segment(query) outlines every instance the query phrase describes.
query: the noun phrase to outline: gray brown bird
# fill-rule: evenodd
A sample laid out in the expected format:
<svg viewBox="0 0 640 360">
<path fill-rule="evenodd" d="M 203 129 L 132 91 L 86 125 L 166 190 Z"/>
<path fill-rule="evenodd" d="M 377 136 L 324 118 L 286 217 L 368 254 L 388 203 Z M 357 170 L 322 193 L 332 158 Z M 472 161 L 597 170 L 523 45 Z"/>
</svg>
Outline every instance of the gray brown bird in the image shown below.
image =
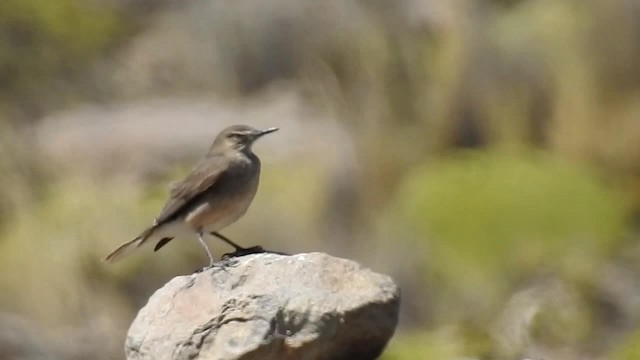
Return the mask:
<svg viewBox="0 0 640 360">
<path fill-rule="evenodd" d="M 215 262 L 204 240 L 204 233 L 215 235 L 235 248 L 235 254 L 251 253 L 253 250 L 260 251 L 261 247 L 244 248 L 234 243 L 218 232 L 233 223 L 245 214 L 255 195 L 258 187 L 261 164 L 259 159 L 252 151 L 252 144 L 263 135 L 276 131 L 277 127 L 258 130 L 246 125 L 234 125 L 223 130 L 216 138 L 205 156 L 196 165 L 184 180 L 172 187 L 168 201 L 152 225 L 134 239 L 121 245 L 106 257 L 104 261 L 114 261 L 120 259 L 145 244 L 155 243 L 155 252 L 176 237 L 195 235 L 209 257 L 211 267 Z"/>
</svg>

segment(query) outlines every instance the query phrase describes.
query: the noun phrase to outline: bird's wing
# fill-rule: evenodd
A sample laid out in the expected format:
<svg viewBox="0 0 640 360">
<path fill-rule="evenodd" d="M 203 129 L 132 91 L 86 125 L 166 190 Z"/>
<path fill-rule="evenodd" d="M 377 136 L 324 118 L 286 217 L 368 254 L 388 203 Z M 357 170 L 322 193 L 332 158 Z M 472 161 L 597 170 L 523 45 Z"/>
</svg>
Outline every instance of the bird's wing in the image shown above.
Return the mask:
<svg viewBox="0 0 640 360">
<path fill-rule="evenodd" d="M 154 225 L 159 225 L 167 221 L 180 211 L 186 205 L 195 198 L 214 185 L 221 175 L 227 168 L 229 162 L 222 156 L 208 157 L 202 160 L 196 165 L 188 176 L 181 182 L 176 184 L 171 187 L 169 199 L 156 219 Z"/>
</svg>

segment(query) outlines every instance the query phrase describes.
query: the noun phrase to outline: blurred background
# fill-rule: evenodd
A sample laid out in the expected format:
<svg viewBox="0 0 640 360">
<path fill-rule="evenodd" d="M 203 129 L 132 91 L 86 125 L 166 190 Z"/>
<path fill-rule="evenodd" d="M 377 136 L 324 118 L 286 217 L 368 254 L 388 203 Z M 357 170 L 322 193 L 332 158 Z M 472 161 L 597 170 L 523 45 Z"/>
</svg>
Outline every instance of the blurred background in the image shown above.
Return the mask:
<svg viewBox="0 0 640 360">
<path fill-rule="evenodd" d="M 317 1 L 287 0 L 1 0 L 0 5 L 0 359 L 122 359 L 125 334 L 132 319 L 154 290 L 178 274 L 188 274 L 207 262 L 196 240 L 183 239 L 154 254 L 149 248 L 115 265 L 106 265 L 99 260 L 120 243 L 134 237 L 157 215 L 168 193 L 169 183 L 183 177 L 223 127 L 238 123 L 282 129 L 254 146 L 264 165 L 260 189 L 247 215 L 223 233 L 243 245 L 261 245 L 290 253 L 320 251 L 357 260 L 372 269 L 392 275 L 403 289 L 401 324 L 382 359 L 640 359 L 640 1 L 628 0 L 331 0 Z M 232 250 L 213 238 L 209 242 L 218 255 Z"/>
</svg>

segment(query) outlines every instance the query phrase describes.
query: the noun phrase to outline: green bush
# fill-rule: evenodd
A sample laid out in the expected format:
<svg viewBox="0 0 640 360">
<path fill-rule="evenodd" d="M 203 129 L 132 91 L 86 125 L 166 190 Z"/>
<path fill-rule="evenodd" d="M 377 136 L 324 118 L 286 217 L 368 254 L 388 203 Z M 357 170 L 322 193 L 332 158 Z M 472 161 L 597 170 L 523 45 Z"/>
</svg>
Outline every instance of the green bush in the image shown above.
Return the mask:
<svg viewBox="0 0 640 360">
<path fill-rule="evenodd" d="M 436 360 L 448 360 L 459 359 L 462 352 L 460 340 L 456 335 L 454 331 L 444 331 L 440 332 L 417 332 L 410 334 L 397 334 L 391 341 L 381 357 L 382 360 L 408 360 L 413 359 Z"/>
<path fill-rule="evenodd" d="M 87 1 L 67 0 L 2 0 L 0 4 L 0 36 L 3 40 L 0 44 L 0 77 L 4 86 L 0 90 L 0 104 L 4 111 L 17 107 L 24 112 L 38 112 L 38 108 L 45 106 L 44 102 L 64 100 L 64 97 L 52 97 L 51 91 L 62 83 L 73 81 L 81 74 L 81 70 L 92 64 L 95 59 L 106 51 L 124 31 L 123 25 L 114 9 Z M 66 93 L 59 96 L 70 96 Z"/>
<path fill-rule="evenodd" d="M 428 266 L 435 278 L 459 289 L 495 290 L 497 285 L 521 278 L 527 274 L 557 272 L 567 276 L 587 276 L 597 269 L 597 263 L 604 257 L 619 238 L 624 226 L 624 212 L 620 197 L 587 169 L 572 165 L 544 153 L 530 153 L 522 155 L 512 155 L 499 152 L 465 152 L 453 156 L 435 164 L 419 167 L 409 175 L 400 188 L 394 208 L 401 224 L 408 224 L 418 241 L 426 243 Z"/>
<path fill-rule="evenodd" d="M 635 360 L 640 359 L 640 331 L 636 330 L 635 332 L 630 335 L 624 340 L 619 348 L 614 351 L 610 359 L 615 360 Z"/>
</svg>

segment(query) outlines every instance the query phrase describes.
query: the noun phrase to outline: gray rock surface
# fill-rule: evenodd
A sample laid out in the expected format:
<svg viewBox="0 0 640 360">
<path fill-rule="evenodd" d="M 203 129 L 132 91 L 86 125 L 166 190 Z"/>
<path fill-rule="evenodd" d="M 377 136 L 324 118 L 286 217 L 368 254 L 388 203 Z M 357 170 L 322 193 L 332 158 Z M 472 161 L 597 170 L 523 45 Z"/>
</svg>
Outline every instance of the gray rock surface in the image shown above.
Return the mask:
<svg viewBox="0 0 640 360">
<path fill-rule="evenodd" d="M 333 257 L 319 252 L 289 256 L 270 254 L 257 254 L 235 259 L 233 265 L 225 268 L 213 268 L 197 274 L 176 277 L 153 294 L 146 306 L 138 314 L 128 332 L 125 348 L 127 359 L 265 359 L 374 359 L 378 357 L 393 334 L 398 320 L 399 302 L 399 287 L 387 276 L 375 273 L 352 261 Z"/>
</svg>

